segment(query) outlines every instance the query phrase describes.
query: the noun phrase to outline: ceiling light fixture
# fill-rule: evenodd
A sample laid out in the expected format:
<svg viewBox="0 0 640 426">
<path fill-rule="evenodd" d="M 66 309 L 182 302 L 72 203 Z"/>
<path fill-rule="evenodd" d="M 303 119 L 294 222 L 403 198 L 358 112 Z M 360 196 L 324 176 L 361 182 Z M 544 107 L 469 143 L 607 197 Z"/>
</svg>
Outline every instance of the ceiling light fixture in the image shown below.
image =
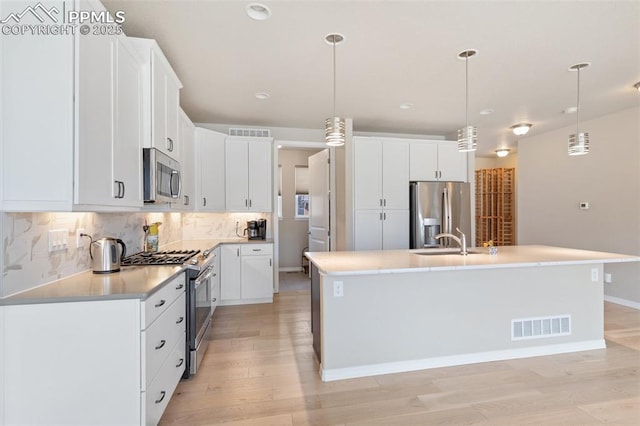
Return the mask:
<svg viewBox="0 0 640 426">
<path fill-rule="evenodd" d="M 569 68 L 570 71 L 577 71 L 577 91 L 576 114 L 576 130 L 575 134 L 570 134 L 568 141 L 568 154 L 571 156 L 584 155 L 589 153 L 589 136 L 588 132 L 579 132 L 579 125 L 580 101 L 580 70 L 589 66 L 589 63 L 580 63 L 574 65 Z"/>
<path fill-rule="evenodd" d="M 404 103 L 400 104 L 399 108 L 403 110 L 407 110 L 413 108 L 413 105 L 414 104 L 406 102 L 408 103 Z"/>
<path fill-rule="evenodd" d="M 495 151 L 496 155 L 499 157 L 505 157 L 509 155 L 511 149 L 503 148 Z"/>
<path fill-rule="evenodd" d="M 488 108 L 484 109 L 479 112 L 481 116 L 482 115 L 489 115 L 493 113 L 494 111 L 495 110 L 491 108 Z"/>
<path fill-rule="evenodd" d="M 333 49 L 333 117 L 325 119 L 325 136 L 326 144 L 330 146 L 342 146 L 345 142 L 345 122 L 343 118 L 337 117 L 335 112 L 336 100 L 336 45 L 344 40 L 344 36 L 333 32 L 325 37 L 325 41 L 331 45 Z"/>
<path fill-rule="evenodd" d="M 477 128 L 474 126 L 469 126 L 468 121 L 468 61 L 469 57 L 476 55 L 478 51 L 472 50 L 466 50 L 458 54 L 458 58 L 465 60 L 465 91 L 465 127 L 458 130 L 458 152 L 466 152 L 475 151 L 477 147 Z"/>
<path fill-rule="evenodd" d="M 528 132 L 532 126 L 532 124 L 528 123 L 521 123 L 511 126 L 512 131 L 515 135 L 520 136 L 527 134 Z"/>
<path fill-rule="evenodd" d="M 263 4 L 259 3 L 251 3 L 245 7 L 246 12 L 249 17 L 255 20 L 265 20 L 271 17 L 271 12 L 269 8 Z"/>
<path fill-rule="evenodd" d="M 636 88 L 639 92 L 640 90 L 640 82 L 639 82 L 635 84 L 634 83 L 634 88 Z"/>
<path fill-rule="evenodd" d="M 266 100 L 270 98 L 270 96 L 268 93 L 264 92 L 260 92 L 255 94 L 256 99 L 261 100 Z"/>
</svg>

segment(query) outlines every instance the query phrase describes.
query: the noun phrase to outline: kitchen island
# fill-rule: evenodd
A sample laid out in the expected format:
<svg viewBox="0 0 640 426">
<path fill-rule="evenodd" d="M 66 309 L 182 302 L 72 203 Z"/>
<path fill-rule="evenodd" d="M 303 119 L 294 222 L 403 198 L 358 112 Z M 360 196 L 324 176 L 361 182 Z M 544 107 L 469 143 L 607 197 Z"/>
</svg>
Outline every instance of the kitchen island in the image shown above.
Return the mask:
<svg viewBox="0 0 640 426">
<path fill-rule="evenodd" d="M 472 249 L 470 255 L 464 256 L 452 251 L 409 250 L 306 253 L 312 265 L 312 328 L 314 349 L 321 364 L 321 378 L 326 381 L 456 365 L 604 348 L 603 325 L 603 264 L 640 261 L 640 257 L 545 246 L 511 246 L 498 248 L 498 253 L 492 256 L 487 248 Z"/>
</svg>

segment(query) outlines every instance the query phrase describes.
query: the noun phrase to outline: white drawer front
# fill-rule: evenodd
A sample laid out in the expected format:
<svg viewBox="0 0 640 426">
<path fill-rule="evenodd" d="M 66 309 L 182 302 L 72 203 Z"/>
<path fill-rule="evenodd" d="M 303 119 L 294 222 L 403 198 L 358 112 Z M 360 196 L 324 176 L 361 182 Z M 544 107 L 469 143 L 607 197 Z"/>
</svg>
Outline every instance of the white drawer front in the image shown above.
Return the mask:
<svg viewBox="0 0 640 426">
<path fill-rule="evenodd" d="M 241 247 L 241 256 L 260 255 L 273 255 L 273 244 L 242 244 Z"/>
<path fill-rule="evenodd" d="M 177 299 L 180 295 L 185 293 L 185 274 L 182 273 L 164 285 L 164 287 L 159 290 L 143 302 L 144 306 L 143 311 L 143 329 L 147 329 L 153 322 L 157 318 L 171 305 L 173 301 Z"/>
<path fill-rule="evenodd" d="M 186 327 L 186 294 L 183 293 L 148 329 L 142 332 L 143 350 L 143 358 L 145 362 L 143 370 L 143 388 L 153 380 L 176 344 L 186 345 L 185 331 Z"/>
<path fill-rule="evenodd" d="M 157 425 L 173 394 L 180 380 L 185 368 L 185 346 L 183 337 L 182 342 L 177 343 L 156 377 L 142 394 L 142 400 L 144 416 L 144 424 L 149 425 Z"/>
</svg>

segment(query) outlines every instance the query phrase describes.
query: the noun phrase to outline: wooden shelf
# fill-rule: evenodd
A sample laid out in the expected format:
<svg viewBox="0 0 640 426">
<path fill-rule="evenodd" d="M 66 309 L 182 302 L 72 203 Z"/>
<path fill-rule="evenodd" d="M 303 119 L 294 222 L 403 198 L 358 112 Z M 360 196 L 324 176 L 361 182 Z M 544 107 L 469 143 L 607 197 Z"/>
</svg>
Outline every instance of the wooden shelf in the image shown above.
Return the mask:
<svg viewBox="0 0 640 426">
<path fill-rule="evenodd" d="M 480 245 L 484 242 L 491 240 L 497 245 L 515 245 L 514 200 L 515 168 L 495 168 L 493 169 L 479 169 L 475 171 L 476 198 L 475 202 L 476 210 L 476 244 Z"/>
</svg>

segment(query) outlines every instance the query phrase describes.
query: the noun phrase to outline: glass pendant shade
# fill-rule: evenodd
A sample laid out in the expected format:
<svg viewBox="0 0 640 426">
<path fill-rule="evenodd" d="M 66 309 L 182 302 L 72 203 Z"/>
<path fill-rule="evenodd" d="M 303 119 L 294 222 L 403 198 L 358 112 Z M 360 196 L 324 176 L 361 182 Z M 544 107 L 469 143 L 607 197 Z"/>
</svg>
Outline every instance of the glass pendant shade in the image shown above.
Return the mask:
<svg viewBox="0 0 640 426">
<path fill-rule="evenodd" d="M 475 126 L 467 126 L 458 130 L 458 152 L 466 152 L 475 151 L 477 148 L 477 130 Z"/>
<path fill-rule="evenodd" d="M 340 146 L 344 145 L 345 141 L 345 122 L 343 118 L 337 117 L 334 117 L 326 119 L 325 124 L 325 138 L 327 146 Z"/>
<path fill-rule="evenodd" d="M 568 154 L 572 156 L 584 155 L 589 153 L 589 136 L 588 132 L 582 132 L 575 134 L 575 133 L 570 135 L 568 141 Z"/>
</svg>

